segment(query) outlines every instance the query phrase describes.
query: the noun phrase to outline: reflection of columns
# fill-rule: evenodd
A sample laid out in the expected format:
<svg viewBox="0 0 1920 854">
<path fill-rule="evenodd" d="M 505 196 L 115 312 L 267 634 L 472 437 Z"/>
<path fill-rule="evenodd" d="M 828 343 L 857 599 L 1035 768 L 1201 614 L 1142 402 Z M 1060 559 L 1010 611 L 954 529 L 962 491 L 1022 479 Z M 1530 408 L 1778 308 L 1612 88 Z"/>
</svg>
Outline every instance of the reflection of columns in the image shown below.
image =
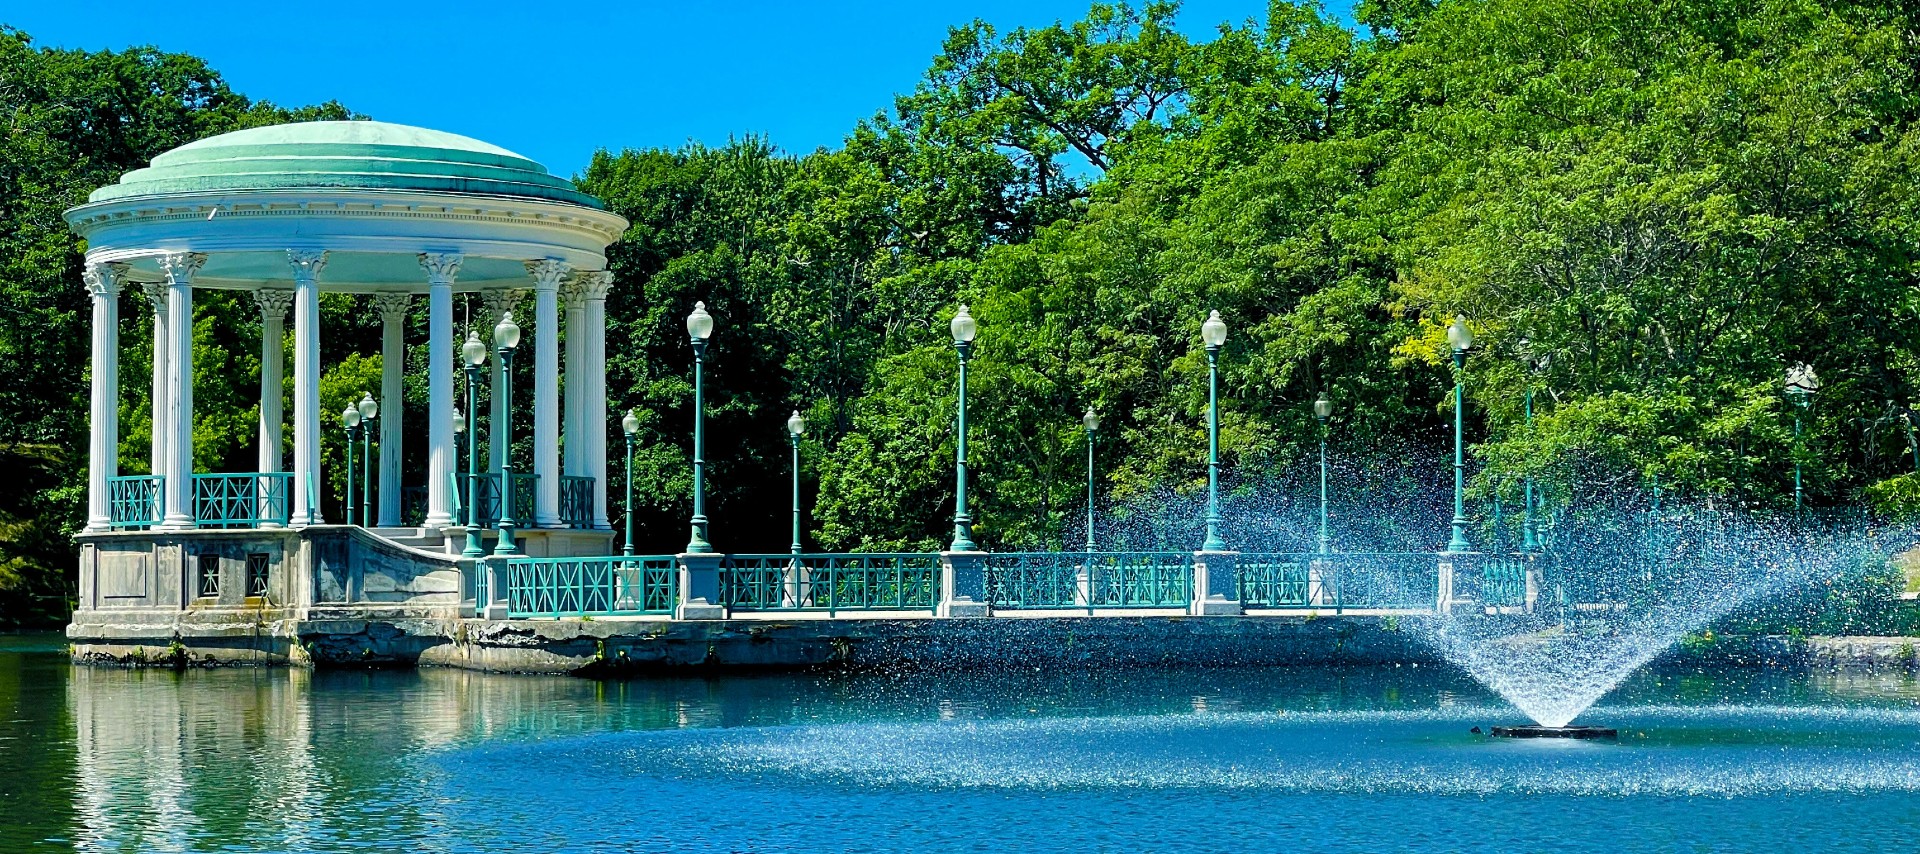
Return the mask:
<svg viewBox="0 0 1920 854">
<path fill-rule="evenodd" d="M 377 525 L 384 527 L 394 527 L 400 525 L 401 467 L 403 448 L 403 376 L 405 364 L 404 326 L 410 295 L 406 293 L 375 294 L 374 302 L 382 321 L 382 378 L 379 408 L 379 448 Z M 444 413 L 430 413 L 429 418 L 451 418 L 451 409 Z"/>
<path fill-rule="evenodd" d="M 585 351 L 583 355 L 584 385 L 581 420 L 585 439 L 584 460 L 585 473 L 594 478 L 594 495 L 593 526 L 598 529 L 610 529 L 607 504 L 609 473 L 607 463 L 608 409 L 606 394 L 605 301 L 612 282 L 612 273 L 602 271 L 584 274 L 576 280 L 585 302 Z"/>
<path fill-rule="evenodd" d="M 261 311 L 261 377 L 258 444 L 258 472 L 281 472 L 284 465 L 283 420 L 283 400 L 284 320 L 295 295 L 291 290 L 260 288 L 252 292 Z M 263 494 L 258 512 L 263 519 L 278 517 L 273 499 Z M 277 508 L 283 509 L 289 506 L 281 502 Z"/>
<path fill-rule="evenodd" d="M 141 284 L 143 293 L 153 311 L 151 426 L 150 474 L 165 477 L 170 461 L 168 450 L 167 405 L 168 359 L 167 293 L 164 285 L 155 281 Z"/>
<path fill-rule="evenodd" d="M 201 253 L 172 253 L 161 256 L 159 260 L 168 284 L 169 346 L 168 385 L 169 457 L 168 476 L 163 528 L 177 530 L 195 527 L 194 488 L 192 477 L 194 471 L 193 348 L 194 317 L 192 279 L 207 258 Z"/>
<path fill-rule="evenodd" d="M 562 473 L 569 475 L 591 475 L 585 465 L 584 405 L 585 383 L 583 362 L 585 354 L 585 297 L 581 287 L 579 275 L 574 275 L 562 286 L 561 297 L 566 309 L 565 340 L 565 353 L 563 448 Z"/>
<path fill-rule="evenodd" d="M 296 525 L 318 524 L 324 521 L 319 504 L 320 451 L 319 356 L 319 310 L 317 276 L 326 263 L 327 253 L 323 250 L 288 250 L 288 257 L 295 284 L 294 301 L 295 347 L 294 411 L 295 445 L 292 483 L 293 501 L 292 519 Z"/>
<path fill-rule="evenodd" d="M 494 472 L 500 471 L 509 451 L 507 444 L 507 432 L 502 428 L 506 423 L 506 396 L 501 385 L 503 375 L 498 369 L 489 371 L 492 376 L 488 422 L 489 452 L 487 469 Z M 492 329 L 505 312 L 513 310 L 524 296 L 524 291 L 517 289 L 494 289 L 483 292 L 483 303 L 488 314 L 482 325 L 482 334 L 491 343 Z M 489 348 L 491 352 L 498 349 L 495 345 Z"/>
<path fill-rule="evenodd" d="M 451 526 L 451 478 L 453 471 L 454 437 L 450 415 L 453 409 L 452 287 L 463 258 L 457 253 L 434 254 L 423 253 L 418 257 L 429 282 L 429 337 L 427 362 L 429 377 L 429 437 L 428 504 L 425 526 L 433 531 Z"/>
<path fill-rule="evenodd" d="M 535 366 L 534 453 L 533 470 L 537 477 L 534 507 L 534 522 L 539 528 L 560 527 L 559 503 L 559 369 L 557 288 L 571 271 L 571 266 L 554 258 L 526 262 L 527 273 L 535 281 Z"/>
<path fill-rule="evenodd" d="M 87 531 L 102 531 L 110 528 L 109 481 L 118 474 L 118 298 L 125 269 L 124 265 L 90 264 L 83 271 L 83 278 L 92 298 L 91 411 Z"/>
</svg>

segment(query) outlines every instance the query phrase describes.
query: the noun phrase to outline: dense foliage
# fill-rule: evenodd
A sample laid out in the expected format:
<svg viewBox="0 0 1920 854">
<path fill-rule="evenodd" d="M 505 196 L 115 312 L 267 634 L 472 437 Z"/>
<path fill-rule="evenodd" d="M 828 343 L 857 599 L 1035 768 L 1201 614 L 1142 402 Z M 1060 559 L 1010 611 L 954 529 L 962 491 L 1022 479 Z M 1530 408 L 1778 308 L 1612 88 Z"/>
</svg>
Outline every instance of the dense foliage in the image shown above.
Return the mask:
<svg viewBox="0 0 1920 854">
<path fill-rule="evenodd" d="M 598 154 L 578 183 L 634 223 L 612 254 L 609 402 L 642 417 L 634 492 L 641 550 L 673 550 L 686 540 L 691 360 L 680 319 L 701 299 L 718 318 L 710 367 L 710 517 L 721 549 L 780 549 L 786 544 L 786 413 L 800 408 L 812 424 L 802 450 L 812 548 L 928 547 L 944 541 L 952 515 L 953 355 L 945 323 L 962 301 L 980 318 L 971 407 L 977 537 L 991 548 L 1061 545 L 1084 504 L 1082 410 L 1099 410 L 1103 502 L 1193 490 L 1204 478 L 1205 363 L 1197 328 L 1210 308 L 1233 325 L 1223 360 L 1224 455 L 1244 489 L 1286 481 L 1318 438 L 1308 403 L 1323 390 L 1337 403 L 1332 442 L 1349 453 L 1423 445 L 1449 420 L 1444 325 L 1463 313 L 1480 339 L 1464 370 L 1483 492 L 1535 472 L 1563 503 L 1573 474 L 1765 508 L 1791 503 L 1793 459 L 1806 461 L 1809 500 L 1834 506 L 1911 467 L 1906 424 L 1886 407 L 1914 400 L 1920 369 L 1914 260 L 1920 15 L 1904 4 L 1805 0 L 1367 0 L 1355 31 L 1313 7 L 1277 2 L 1202 39 L 1182 35 L 1173 5 L 1095 6 L 1082 21 L 1006 33 L 982 21 L 953 29 L 924 78 L 890 110 L 857 123 L 840 148 L 790 156 L 766 142 Z M 83 463 L 85 333 L 77 246 L 57 212 L 170 146 L 237 126 L 343 112 L 335 105 L 292 113 L 238 97 L 197 61 L 148 49 L 99 54 L 37 49 L 13 32 L 0 41 L 0 91 L 13 125 L 0 151 L 0 350 L 11 381 L 0 393 L 8 468 L 55 472 L 58 487 L 1 506 L 0 605 L 62 588 Z M 233 400 L 200 406 L 206 461 L 247 453 L 254 322 L 242 306 L 203 308 L 204 345 L 233 355 L 201 361 L 200 387 L 231 386 Z M 1805 360 L 1825 379 L 1797 453 L 1781 373 Z M 376 351 L 368 309 L 339 303 L 328 361 Z M 1915 492 L 1901 481 L 1871 493 L 1893 510 Z M 125 425 L 140 425 L 141 383 L 127 382 Z M 335 382 L 342 395 L 378 367 L 363 360 Z M 142 365 L 141 333 L 128 324 L 125 364 Z M 127 430 L 125 458 L 141 460 L 146 436 Z M 1521 401 L 1535 389 L 1539 416 L 1526 428 Z"/>
</svg>

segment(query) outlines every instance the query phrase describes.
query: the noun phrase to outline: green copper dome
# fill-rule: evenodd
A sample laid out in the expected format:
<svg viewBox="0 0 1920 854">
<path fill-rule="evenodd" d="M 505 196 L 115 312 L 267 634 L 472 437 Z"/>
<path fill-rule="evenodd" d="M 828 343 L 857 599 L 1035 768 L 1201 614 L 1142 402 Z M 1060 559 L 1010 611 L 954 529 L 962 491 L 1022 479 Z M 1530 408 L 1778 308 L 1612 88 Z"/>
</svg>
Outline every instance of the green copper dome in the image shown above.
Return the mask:
<svg viewBox="0 0 1920 854">
<path fill-rule="evenodd" d="M 601 208 L 599 201 L 574 189 L 570 181 L 550 175 L 540 164 L 509 151 L 468 137 L 416 127 L 373 121 L 318 121 L 253 128 L 206 138 L 158 155 L 149 167 L 128 172 L 116 183 L 92 192 L 89 202 L 181 194 L 325 188 L 443 192 L 538 199 Z"/>
</svg>

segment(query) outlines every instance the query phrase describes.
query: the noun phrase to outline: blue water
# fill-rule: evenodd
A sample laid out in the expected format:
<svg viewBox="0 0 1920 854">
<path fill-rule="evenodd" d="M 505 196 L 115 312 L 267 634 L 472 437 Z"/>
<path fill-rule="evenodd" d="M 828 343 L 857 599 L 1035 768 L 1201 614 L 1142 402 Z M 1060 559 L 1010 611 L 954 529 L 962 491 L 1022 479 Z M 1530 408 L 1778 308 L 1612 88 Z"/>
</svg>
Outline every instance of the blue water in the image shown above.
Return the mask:
<svg viewBox="0 0 1920 854">
<path fill-rule="evenodd" d="M 1752 672 L 1641 674 L 1581 719 L 1621 728 L 1620 743 L 1487 740 L 1468 731 L 1519 717 L 1459 674 L 1424 668 L 882 676 L 795 675 L 613 682 L 452 672 L 132 671 L 70 668 L 56 643 L 0 639 L 0 850 L 524 851 L 1159 851 L 1268 850 L 1596 852 L 1916 850 L 1920 841 L 1920 687 L 1910 677 Z"/>
</svg>

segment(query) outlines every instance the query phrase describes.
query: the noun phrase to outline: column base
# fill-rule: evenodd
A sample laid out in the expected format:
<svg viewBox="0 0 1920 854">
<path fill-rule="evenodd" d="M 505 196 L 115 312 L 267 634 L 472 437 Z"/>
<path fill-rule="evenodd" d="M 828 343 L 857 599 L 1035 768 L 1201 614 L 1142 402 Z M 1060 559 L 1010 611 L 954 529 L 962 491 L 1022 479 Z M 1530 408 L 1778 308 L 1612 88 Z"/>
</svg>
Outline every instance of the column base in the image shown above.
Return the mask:
<svg viewBox="0 0 1920 854">
<path fill-rule="evenodd" d="M 726 607 L 719 605 L 712 604 L 703 599 L 693 599 L 679 604 L 676 609 L 675 619 L 682 620 L 725 620 L 727 616 Z"/>
<path fill-rule="evenodd" d="M 177 531 L 182 530 L 191 530 L 197 528 L 197 520 L 189 516 L 167 515 L 159 526 L 161 530 Z"/>
<path fill-rule="evenodd" d="M 1191 606 L 1191 614 L 1195 616 L 1239 616 L 1244 613 L 1242 602 L 1226 599 L 1222 594 L 1214 594 L 1206 599 L 1194 602 Z"/>
</svg>

